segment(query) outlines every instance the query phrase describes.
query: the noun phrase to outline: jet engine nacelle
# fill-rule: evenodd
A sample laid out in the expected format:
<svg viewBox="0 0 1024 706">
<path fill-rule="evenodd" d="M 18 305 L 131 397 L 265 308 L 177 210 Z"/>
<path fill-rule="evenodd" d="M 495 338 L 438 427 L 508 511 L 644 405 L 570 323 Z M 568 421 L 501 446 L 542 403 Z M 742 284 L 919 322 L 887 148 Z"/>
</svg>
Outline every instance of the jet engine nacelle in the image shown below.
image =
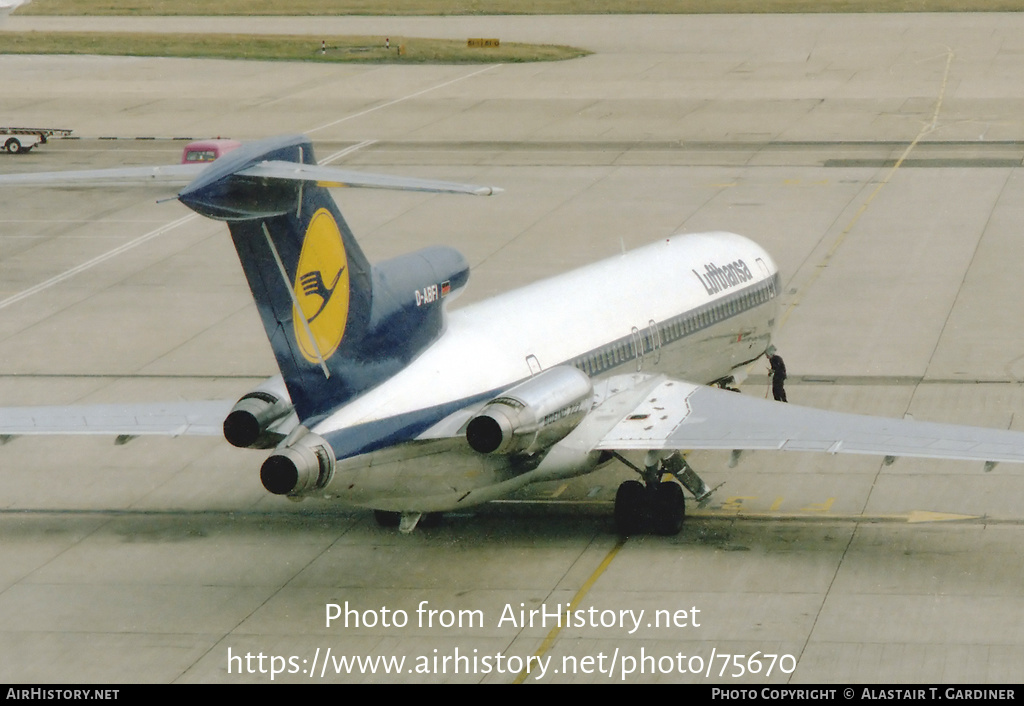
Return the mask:
<svg viewBox="0 0 1024 706">
<path fill-rule="evenodd" d="M 327 441 L 318 435 L 307 431 L 286 446 L 278 448 L 261 466 L 261 480 L 264 486 L 269 492 L 279 495 L 300 495 L 306 492 L 325 487 L 332 477 L 336 461 L 333 449 Z M 302 426 L 296 433 L 301 433 L 306 430 Z"/>
<path fill-rule="evenodd" d="M 574 367 L 560 366 L 545 371 L 510 389 L 488 403 L 471 419 L 466 428 L 466 438 L 471 448 L 482 454 L 530 454 L 548 448 L 569 434 L 582 420 L 590 410 L 593 388 L 590 377 Z"/>
<path fill-rule="evenodd" d="M 249 393 L 240 398 L 223 422 L 223 431 L 225 439 L 236 447 L 261 449 L 272 448 L 281 442 L 292 429 L 282 423 L 294 410 L 282 378 L 278 376 L 268 380 Z"/>
</svg>

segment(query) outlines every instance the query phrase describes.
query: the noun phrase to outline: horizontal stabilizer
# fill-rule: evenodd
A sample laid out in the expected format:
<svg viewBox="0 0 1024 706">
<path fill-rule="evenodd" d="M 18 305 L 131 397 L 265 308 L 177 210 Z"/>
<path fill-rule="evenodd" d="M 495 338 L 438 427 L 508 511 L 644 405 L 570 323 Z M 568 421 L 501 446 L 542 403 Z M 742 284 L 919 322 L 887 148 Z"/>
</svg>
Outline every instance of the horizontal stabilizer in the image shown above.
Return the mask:
<svg viewBox="0 0 1024 706">
<path fill-rule="evenodd" d="M 93 170 L 8 174 L 0 175 L 0 186 L 49 186 L 53 187 L 72 186 L 139 185 L 151 184 L 177 186 L 186 185 L 210 165 L 197 163 L 160 166 L 132 167 Z"/>
<path fill-rule="evenodd" d="M 502 189 L 491 186 L 482 186 L 443 181 L 360 172 L 332 167 L 285 161 L 265 161 L 233 173 L 238 176 L 310 182 L 314 182 L 325 187 L 371 188 L 438 193 L 455 193 L 486 196 L 500 193 Z"/>
<path fill-rule="evenodd" d="M 230 221 L 253 221 L 278 217 L 293 211 L 305 200 L 304 192 L 329 186 L 357 187 L 471 194 L 489 194 L 497 192 L 496 188 L 466 185 L 447 182 L 371 174 L 318 165 L 313 155 L 312 144 L 304 135 L 276 137 L 244 144 L 214 162 L 177 195 L 180 201 L 200 214 L 212 219 Z"/>
<path fill-rule="evenodd" d="M 396 190 L 477 195 L 492 195 L 502 192 L 501 188 L 442 181 L 362 172 L 334 167 L 281 160 L 266 160 L 247 164 L 243 162 L 238 168 L 226 173 L 218 167 L 221 177 L 242 177 L 295 182 L 311 182 L 326 187 L 370 188 Z M 92 170 L 7 174 L 0 175 L 0 186 L 87 186 L 156 184 L 185 187 L 211 167 L 212 162 L 155 166 L 126 167 Z M 244 150 L 239 154 L 245 154 L 250 150 Z"/>
</svg>

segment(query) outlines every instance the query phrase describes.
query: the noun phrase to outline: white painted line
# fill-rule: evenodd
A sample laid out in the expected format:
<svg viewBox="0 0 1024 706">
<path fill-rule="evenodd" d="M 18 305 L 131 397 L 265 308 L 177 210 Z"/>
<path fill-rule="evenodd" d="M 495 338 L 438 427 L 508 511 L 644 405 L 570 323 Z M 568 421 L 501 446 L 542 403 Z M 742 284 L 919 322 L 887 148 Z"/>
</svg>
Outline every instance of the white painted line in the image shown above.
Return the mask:
<svg viewBox="0 0 1024 706">
<path fill-rule="evenodd" d="M 0 301 L 0 309 L 5 308 L 64 281 L 84 271 L 111 259 L 171 230 L 175 229 L 198 217 L 198 214 L 190 214 L 169 223 L 81 264 L 25 290 Z"/>
<path fill-rule="evenodd" d="M 339 159 L 371 145 L 377 142 L 377 140 L 364 140 L 364 141 L 339 151 L 317 162 L 321 165 L 327 165 L 338 159 Z"/>
<path fill-rule="evenodd" d="M 306 134 L 313 133 L 368 114 L 397 104 L 439 89 L 473 77 L 497 67 L 503 66 L 500 64 L 493 64 L 463 76 L 448 81 L 413 93 L 405 96 L 339 119 L 305 131 Z"/>
</svg>

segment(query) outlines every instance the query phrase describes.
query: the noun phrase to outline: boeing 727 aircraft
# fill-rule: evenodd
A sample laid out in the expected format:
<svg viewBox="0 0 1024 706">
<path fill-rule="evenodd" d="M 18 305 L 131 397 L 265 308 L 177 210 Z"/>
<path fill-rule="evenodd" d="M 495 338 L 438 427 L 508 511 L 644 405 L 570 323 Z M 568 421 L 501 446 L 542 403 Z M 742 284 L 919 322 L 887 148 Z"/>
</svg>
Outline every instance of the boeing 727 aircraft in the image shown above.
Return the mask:
<svg viewBox="0 0 1024 706">
<path fill-rule="evenodd" d="M 0 184 L 63 183 L 100 178 L 192 179 L 176 198 L 199 214 L 226 222 L 281 373 L 234 402 L 0 409 L 0 435 L 79 433 L 122 435 L 222 433 L 234 446 L 273 450 L 260 469 L 267 491 L 292 498 L 321 497 L 375 510 L 378 520 L 411 532 L 422 515 L 461 509 L 506 496 L 529 483 L 579 476 L 617 459 L 633 468 L 640 478 L 621 484 L 614 515 L 620 532 L 675 534 L 684 522 L 684 487 L 700 501 L 712 492 L 681 456 L 685 449 L 792 450 L 1024 463 L 1024 433 L 827 412 L 758 399 L 713 387 L 765 353 L 771 340 L 779 296 L 779 272 L 767 252 L 745 237 L 723 232 L 676 236 L 476 304 L 449 311 L 449 305 L 468 283 L 469 265 L 453 248 L 433 247 L 375 264 L 369 263 L 327 190 L 333 185 L 489 195 L 493 188 L 375 175 L 317 166 L 307 137 L 279 137 L 245 145 L 210 164 L 100 172 L 0 176 Z M 629 462 L 622 452 L 647 452 L 641 465 Z"/>
</svg>

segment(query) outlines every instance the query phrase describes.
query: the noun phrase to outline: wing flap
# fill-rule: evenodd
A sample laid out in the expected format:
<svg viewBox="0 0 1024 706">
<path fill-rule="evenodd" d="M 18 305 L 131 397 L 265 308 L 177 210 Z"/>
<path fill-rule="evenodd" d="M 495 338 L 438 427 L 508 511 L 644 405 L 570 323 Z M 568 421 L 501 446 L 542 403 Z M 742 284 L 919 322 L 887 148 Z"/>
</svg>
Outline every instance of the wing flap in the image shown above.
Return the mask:
<svg viewBox="0 0 1024 706">
<path fill-rule="evenodd" d="M 157 435 L 171 436 L 190 435 L 216 436 L 222 434 L 223 421 L 233 406 L 233 400 L 139 404 L 111 404 L 0 408 L 0 435 L 7 436 L 31 435 L 93 435 L 124 436 Z"/>
<path fill-rule="evenodd" d="M 755 398 L 719 389 L 666 379 L 606 434 L 596 448 L 604 450 L 777 450 L 1009 462 L 1024 462 L 1024 432 L 888 418 L 820 410 Z"/>
</svg>

